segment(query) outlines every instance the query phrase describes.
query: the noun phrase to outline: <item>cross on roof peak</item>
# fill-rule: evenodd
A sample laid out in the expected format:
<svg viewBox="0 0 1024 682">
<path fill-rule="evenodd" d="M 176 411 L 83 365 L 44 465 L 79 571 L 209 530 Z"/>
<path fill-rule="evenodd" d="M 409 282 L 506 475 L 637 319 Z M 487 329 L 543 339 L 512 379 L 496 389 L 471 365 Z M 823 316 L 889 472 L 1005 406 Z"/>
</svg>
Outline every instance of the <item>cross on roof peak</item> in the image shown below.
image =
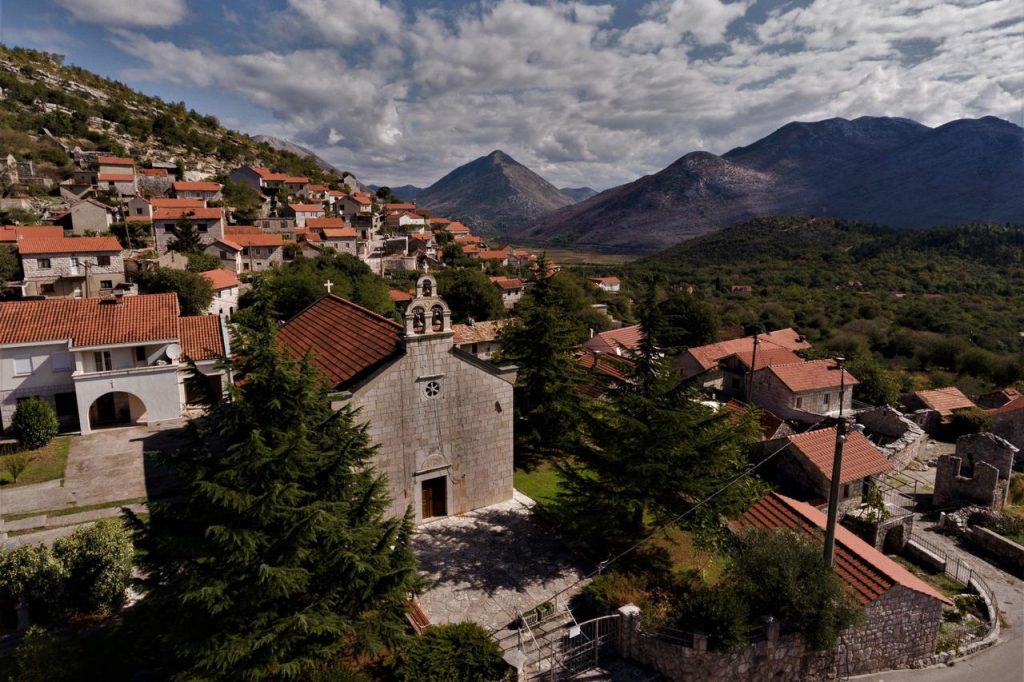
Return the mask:
<svg viewBox="0 0 1024 682">
<path fill-rule="evenodd" d="M 334 284 L 329 278 L 323 285 L 326 289 L 328 294 L 330 294 L 331 290 L 334 285 Z"/>
</svg>

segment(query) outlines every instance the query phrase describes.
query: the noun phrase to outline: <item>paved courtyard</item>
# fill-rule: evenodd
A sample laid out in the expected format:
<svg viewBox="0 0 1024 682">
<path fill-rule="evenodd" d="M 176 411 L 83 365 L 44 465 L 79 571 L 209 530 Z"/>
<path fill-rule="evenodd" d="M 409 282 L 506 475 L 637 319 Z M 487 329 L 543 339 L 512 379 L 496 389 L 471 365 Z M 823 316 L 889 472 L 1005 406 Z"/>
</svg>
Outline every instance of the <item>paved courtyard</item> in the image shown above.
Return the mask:
<svg viewBox="0 0 1024 682">
<path fill-rule="evenodd" d="M 429 581 L 429 586 L 419 600 L 433 624 L 468 620 L 476 622 L 492 632 L 506 627 L 516 616 L 516 608 L 526 611 L 550 599 L 557 593 L 573 584 L 588 572 L 588 567 L 559 541 L 550 530 L 538 525 L 529 515 L 529 499 L 517 493 L 515 499 L 458 516 L 444 517 L 420 526 L 414 541 L 421 569 Z M 583 585 L 577 585 L 566 594 L 566 598 L 579 591 Z"/>
</svg>

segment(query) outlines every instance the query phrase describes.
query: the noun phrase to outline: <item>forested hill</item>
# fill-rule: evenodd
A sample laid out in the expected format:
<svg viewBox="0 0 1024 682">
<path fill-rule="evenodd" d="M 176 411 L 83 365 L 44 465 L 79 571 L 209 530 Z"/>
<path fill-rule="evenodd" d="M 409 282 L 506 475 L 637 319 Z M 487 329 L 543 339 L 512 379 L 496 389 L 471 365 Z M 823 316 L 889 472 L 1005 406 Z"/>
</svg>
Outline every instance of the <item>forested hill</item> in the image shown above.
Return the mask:
<svg viewBox="0 0 1024 682">
<path fill-rule="evenodd" d="M 77 147 L 133 157 L 139 162 L 180 162 L 197 177 L 218 175 L 241 164 L 258 162 L 282 172 L 326 180 L 331 173 L 321 168 L 315 158 L 292 153 L 222 126 L 217 119 L 188 109 L 184 103 L 171 103 L 139 93 L 125 85 L 77 67 L 64 65 L 62 55 L 0 46 L 0 139 L 3 153 L 36 162 L 37 174 L 60 179 L 71 171 L 67 152 Z"/>
</svg>

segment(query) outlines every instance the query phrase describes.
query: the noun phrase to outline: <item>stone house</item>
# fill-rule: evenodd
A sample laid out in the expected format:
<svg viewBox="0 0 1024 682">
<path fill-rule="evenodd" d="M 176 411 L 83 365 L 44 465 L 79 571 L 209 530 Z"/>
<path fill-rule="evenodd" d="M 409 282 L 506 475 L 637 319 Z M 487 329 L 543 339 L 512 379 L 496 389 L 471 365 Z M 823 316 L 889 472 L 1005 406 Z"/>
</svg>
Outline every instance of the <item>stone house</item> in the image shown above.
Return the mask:
<svg viewBox="0 0 1024 682">
<path fill-rule="evenodd" d="M 359 238 L 361 234 L 351 227 L 341 227 L 339 228 L 323 228 L 318 231 L 320 238 L 320 246 L 332 249 L 341 253 L 347 253 L 355 257 L 364 256 L 366 243 Z"/>
<path fill-rule="evenodd" d="M 284 212 L 286 216 L 294 218 L 296 227 L 305 227 L 307 219 L 323 218 L 325 215 L 325 208 L 320 204 L 304 204 L 295 203 L 288 204 Z"/>
<path fill-rule="evenodd" d="M 138 187 L 135 174 L 119 173 L 105 173 L 101 172 L 97 174 L 96 186 L 101 191 L 115 191 L 120 197 L 134 196 L 138 194 Z"/>
<path fill-rule="evenodd" d="M 281 234 L 249 233 L 238 233 L 232 232 L 232 228 L 228 228 L 227 239 L 241 247 L 240 258 L 242 272 L 255 271 L 263 271 L 283 262 L 283 239 Z"/>
<path fill-rule="evenodd" d="M 943 455 L 938 458 L 934 486 L 933 505 L 941 510 L 968 504 L 976 504 L 988 507 L 996 511 L 1001 511 L 1007 500 L 1010 478 L 1018 448 L 1006 440 L 991 433 L 978 433 L 963 436 L 957 439 L 955 455 Z"/>
<path fill-rule="evenodd" d="M 205 247 L 204 252 L 215 256 L 219 258 L 221 262 L 220 268 L 228 270 L 234 273 L 242 272 L 242 246 L 231 238 L 227 236 L 215 239 Z"/>
<path fill-rule="evenodd" d="M 266 194 L 276 192 L 290 176 L 282 173 L 276 173 L 265 167 L 253 166 L 242 166 L 231 171 L 229 176 L 232 181 L 246 184 Z"/>
<path fill-rule="evenodd" d="M 699 388 L 721 390 L 724 386 L 724 375 L 720 366 L 720 360 L 737 353 L 752 353 L 755 346 L 755 336 L 748 336 L 689 348 L 679 355 L 674 364 L 679 367 L 680 379 L 684 381 L 694 380 Z M 811 344 L 791 327 L 756 335 L 759 356 L 768 349 L 785 349 L 793 352 L 810 348 Z"/>
<path fill-rule="evenodd" d="M 727 401 L 733 399 L 747 400 L 747 391 L 751 388 L 750 380 L 753 371 L 767 367 L 781 364 L 802 363 L 803 359 L 791 350 L 767 344 L 757 344 L 756 350 L 738 352 L 723 358 L 719 361 L 719 368 L 722 378 L 722 385 L 719 395 L 720 399 Z"/>
<path fill-rule="evenodd" d="M 503 327 L 507 324 L 507 320 L 477 321 L 471 320 L 464 324 L 453 324 L 452 329 L 454 333 L 454 346 L 482 360 L 490 360 L 499 349 L 498 336 Z"/>
<path fill-rule="evenodd" d="M 418 280 L 415 297 L 406 308 L 403 326 L 331 294 L 325 296 L 282 326 L 277 334 L 280 341 L 295 358 L 308 354 L 336 391 L 333 406 L 359 408 L 358 420 L 367 422 L 371 441 L 379 447 L 373 460 L 378 471 L 386 475 L 392 502 L 390 514 L 398 516 L 411 506 L 417 523 L 438 516 L 460 514 L 510 499 L 513 493 L 512 480 L 513 372 L 503 371 L 455 347 L 448 306 L 436 294 L 436 281 L 426 275 Z"/>
<path fill-rule="evenodd" d="M 78 202 L 71 206 L 68 212 L 56 218 L 53 222 L 62 226 L 66 234 L 78 236 L 84 236 L 88 233 L 99 234 L 109 232 L 112 222 L 111 208 L 95 199 L 89 198 Z"/>
<path fill-rule="evenodd" d="M 990 431 L 1006 440 L 1019 449 L 1024 449 L 1024 397 L 1018 397 L 1003 406 L 989 410 L 988 413 L 992 423 Z"/>
<path fill-rule="evenodd" d="M 152 219 L 154 211 L 158 209 L 191 209 L 206 208 L 206 202 L 201 199 L 169 198 L 159 197 L 147 198 L 138 196 L 126 201 L 126 216 L 135 217 L 145 217 Z"/>
<path fill-rule="evenodd" d="M 757 413 L 761 434 L 761 440 L 766 441 L 774 441 L 785 438 L 794 434 L 793 430 L 785 421 L 768 411 L 757 408 Z M 722 404 L 722 408 L 732 423 L 739 424 L 749 409 L 747 404 L 735 399 Z"/>
<path fill-rule="evenodd" d="M 599 289 L 608 293 L 620 293 L 621 283 L 618 277 L 609 276 L 607 277 L 600 277 L 590 278 L 590 283 Z"/>
<path fill-rule="evenodd" d="M 236 275 L 233 271 L 224 268 L 201 273 L 211 284 L 214 294 L 212 302 L 207 310 L 208 314 L 222 316 L 229 319 L 237 311 L 240 293 L 240 283 Z"/>
<path fill-rule="evenodd" d="M 853 387 L 859 383 L 855 377 L 832 360 L 825 359 L 796 363 L 774 365 L 756 370 L 752 373 L 750 402 L 770 411 L 784 419 L 816 424 L 823 417 L 835 417 L 841 412 L 849 414 L 852 410 L 852 399 Z"/>
<path fill-rule="evenodd" d="M 478 252 L 476 256 L 479 260 L 486 262 L 486 263 L 503 267 L 508 265 L 508 252 L 504 250 L 486 249 Z"/>
<path fill-rule="evenodd" d="M 125 282 L 125 267 L 121 245 L 115 237 L 26 237 L 18 242 L 18 250 L 25 281 L 23 295 L 51 298 L 85 298 L 108 295 Z"/>
<path fill-rule="evenodd" d="M 174 234 L 179 221 L 190 220 L 204 244 L 211 244 L 214 240 L 224 238 L 224 217 L 221 208 L 155 208 L 153 212 L 153 227 L 157 253 L 162 254 L 169 250 L 169 246 L 175 239 Z"/>
<path fill-rule="evenodd" d="M 636 350 L 642 337 L 640 325 L 632 325 L 597 333 L 592 333 L 590 339 L 586 342 L 585 347 L 588 351 L 605 355 L 628 356 L 630 352 Z"/>
<path fill-rule="evenodd" d="M 374 203 L 370 195 L 360 192 L 356 192 L 339 199 L 337 203 L 338 211 L 349 223 L 353 223 L 353 218 L 359 216 L 372 216 Z"/>
<path fill-rule="evenodd" d="M 221 385 L 221 370 L 216 368 L 216 355 L 228 354 L 227 330 L 219 316 L 180 317 L 175 293 L 119 297 L 0 302 L 0 430 L 8 429 L 19 401 L 32 396 L 51 402 L 64 429 L 80 428 L 83 434 L 102 427 L 152 423 L 180 418 L 188 398 L 184 380 L 187 374 L 186 358 L 192 358 L 213 386 Z"/>
<path fill-rule="evenodd" d="M 185 181 L 181 180 L 173 183 L 173 188 L 175 197 L 181 199 L 197 199 L 205 202 L 216 201 L 221 201 L 223 197 L 222 193 L 223 187 L 220 183 L 205 181 Z"/>
<path fill-rule="evenodd" d="M 975 403 L 971 400 L 957 388 L 951 386 L 938 389 L 917 391 L 900 397 L 907 413 L 913 413 L 910 417 L 931 435 L 941 434 L 944 429 L 949 425 L 955 411 L 976 407 Z"/>
<path fill-rule="evenodd" d="M 1009 404 L 1022 396 L 1020 391 L 1012 387 L 1008 387 L 1003 389 L 978 396 L 975 402 L 977 406 L 986 409 L 997 409 L 1005 406 Z"/>
<path fill-rule="evenodd" d="M 286 176 L 282 184 L 289 195 L 298 196 L 306 195 L 307 193 L 306 189 L 309 185 L 310 179 L 305 176 Z"/>
<path fill-rule="evenodd" d="M 99 156 L 96 160 L 98 174 L 111 174 L 130 175 L 134 177 L 135 173 L 135 162 L 132 158 L 109 156 Z"/>
<path fill-rule="evenodd" d="M 148 195 L 163 195 L 168 193 L 172 187 L 172 177 L 166 168 L 145 168 L 138 169 L 136 177 L 138 188 L 141 193 Z"/>
<path fill-rule="evenodd" d="M 816 506 L 826 505 L 830 493 L 837 431 L 835 426 L 795 434 L 764 443 L 758 451 L 765 454 L 782 450 L 764 465 L 761 474 L 786 494 Z M 859 431 L 849 431 L 844 445 L 839 504 L 840 510 L 845 511 L 860 505 L 863 493 L 878 476 L 892 469 L 892 465 L 882 452 Z"/>
<path fill-rule="evenodd" d="M 509 278 L 497 276 L 489 278 L 501 292 L 502 302 L 505 309 L 512 309 L 521 299 L 525 290 L 525 283 L 521 280 L 517 278 Z"/>
<path fill-rule="evenodd" d="M 900 471 L 919 454 L 927 439 L 927 433 L 917 424 L 892 407 L 883 406 L 856 413 L 856 421 L 865 427 L 865 434 L 893 465 L 894 470 Z"/>
</svg>

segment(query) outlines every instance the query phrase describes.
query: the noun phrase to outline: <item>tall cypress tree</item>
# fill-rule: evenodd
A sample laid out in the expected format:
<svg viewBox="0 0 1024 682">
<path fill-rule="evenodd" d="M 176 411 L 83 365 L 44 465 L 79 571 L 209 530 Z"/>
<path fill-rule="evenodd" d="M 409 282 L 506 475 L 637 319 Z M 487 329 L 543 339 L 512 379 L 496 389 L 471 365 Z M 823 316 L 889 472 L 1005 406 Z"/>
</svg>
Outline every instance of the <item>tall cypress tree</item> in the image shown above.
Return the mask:
<svg viewBox="0 0 1024 682">
<path fill-rule="evenodd" d="M 562 450 L 573 447 L 578 441 L 582 412 L 576 388 L 579 383 L 579 373 L 573 354 L 575 349 L 574 328 L 562 310 L 548 274 L 546 257 L 542 256 L 537 261 L 537 282 L 518 305 L 519 320 L 507 326 L 500 337 L 501 349 L 498 359 L 519 366 L 515 394 L 516 438 L 518 446 L 532 452 L 544 450 Z"/>
<path fill-rule="evenodd" d="M 645 533 L 649 521 L 668 521 L 691 508 L 746 468 L 746 446 L 757 438 L 752 423 L 735 424 L 701 404 L 694 396 L 676 386 L 669 362 L 657 343 L 663 322 L 653 281 L 638 307 L 641 338 L 636 349 L 630 353 L 624 379 L 613 380 L 604 400 L 592 406 L 587 417 L 585 447 L 580 448 L 575 459 L 560 466 L 565 483 L 555 507 L 571 529 L 566 533 L 601 553 L 635 542 Z M 750 500 L 759 487 L 749 481 L 715 498 L 714 503 L 688 519 L 690 525 L 715 522 L 720 513 L 734 511 Z"/>
<path fill-rule="evenodd" d="M 272 324 L 266 316 L 264 325 L 236 339 L 237 361 L 230 362 L 234 380 L 228 400 L 212 404 L 206 416 L 192 423 L 190 446 L 159 456 L 183 479 L 185 492 L 181 499 L 151 503 L 149 520 L 132 519 L 141 556 L 144 597 L 139 608 L 143 624 L 149 626 L 181 680 L 222 680 L 301 679 L 318 664 L 376 649 L 402 636 L 406 598 L 419 584 L 411 541 L 411 515 L 395 520 L 384 516 L 389 503 L 384 480 L 369 465 L 374 450 L 352 412 L 331 410 L 325 385 L 308 361 L 294 361 L 279 349 Z"/>
</svg>

